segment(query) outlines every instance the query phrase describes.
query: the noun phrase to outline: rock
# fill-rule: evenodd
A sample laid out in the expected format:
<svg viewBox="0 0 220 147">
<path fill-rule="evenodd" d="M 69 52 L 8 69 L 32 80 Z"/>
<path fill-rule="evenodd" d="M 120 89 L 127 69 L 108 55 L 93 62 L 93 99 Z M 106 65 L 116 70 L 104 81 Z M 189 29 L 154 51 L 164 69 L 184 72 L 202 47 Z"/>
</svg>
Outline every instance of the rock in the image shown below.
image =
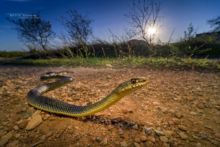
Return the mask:
<svg viewBox="0 0 220 147">
<path fill-rule="evenodd" d="M 126 141 L 122 141 L 120 144 L 121 147 L 127 147 L 128 145 Z"/>
<path fill-rule="evenodd" d="M 183 131 L 187 131 L 187 130 L 186 126 L 182 125 L 178 125 L 178 129 Z"/>
<path fill-rule="evenodd" d="M 165 136 L 170 137 L 173 135 L 173 131 L 169 130 L 165 130 L 164 132 Z"/>
<path fill-rule="evenodd" d="M 134 147 L 141 147 L 141 145 L 139 143 L 135 142 L 134 145 Z"/>
<path fill-rule="evenodd" d="M 42 135 L 40 138 L 40 140 L 44 141 L 47 137 L 46 135 Z"/>
<path fill-rule="evenodd" d="M 17 126 L 21 129 L 24 129 L 25 128 L 27 124 L 27 120 L 18 120 L 20 121 L 16 122 Z"/>
<path fill-rule="evenodd" d="M 145 135 L 141 135 L 140 138 L 141 143 L 142 142 L 146 142 L 147 141 L 147 137 Z"/>
<path fill-rule="evenodd" d="M 175 115 L 175 117 L 179 119 L 183 117 L 183 115 L 181 113 L 177 112 L 173 115 Z"/>
<path fill-rule="evenodd" d="M 151 135 L 153 133 L 153 129 L 151 128 L 149 128 L 145 126 L 144 125 L 143 130 L 146 135 Z"/>
<path fill-rule="evenodd" d="M 204 132 L 200 132 L 199 135 L 200 138 L 204 140 L 208 140 L 209 136 L 208 134 Z"/>
<path fill-rule="evenodd" d="M 12 128 L 17 131 L 18 129 L 19 131 L 19 127 L 16 125 Z"/>
<path fill-rule="evenodd" d="M 106 67 L 110 68 L 114 67 L 110 64 L 106 64 Z"/>
<path fill-rule="evenodd" d="M 178 133 L 182 140 L 183 139 L 184 140 L 188 138 L 187 134 L 183 132 L 178 132 Z"/>
<path fill-rule="evenodd" d="M 96 137 L 95 140 L 100 143 L 102 140 L 102 138 L 100 137 Z"/>
<path fill-rule="evenodd" d="M 138 128 L 139 128 L 137 124 L 136 124 L 132 126 L 132 128 L 138 130 Z"/>
<path fill-rule="evenodd" d="M 134 140 L 135 142 L 140 143 L 141 141 L 139 137 L 136 137 Z"/>
<path fill-rule="evenodd" d="M 16 137 L 14 138 L 19 138 L 21 135 L 18 133 L 14 135 Z"/>
<path fill-rule="evenodd" d="M 147 139 L 147 141 L 149 141 L 153 143 L 155 143 L 156 140 L 155 139 L 153 136 L 148 136 Z"/>
<path fill-rule="evenodd" d="M 0 142 L 0 147 L 5 146 L 8 142 L 13 136 L 12 132 L 10 132 L 5 135 L 1 137 Z"/>
<path fill-rule="evenodd" d="M 26 127 L 26 130 L 31 130 L 35 128 L 41 124 L 42 122 L 42 118 L 39 112 L 36 111 L 32 116 L 28 123 Z"/>
<path fill-rule="evenodd" d="M 201 143 L 197 143 L 196 146 L 197 147 L 202 147 Z"/>
<path fill-rule="evenodd" d="M 215 133 L 215 135 L 220 141 L 220 133 Z"/>
<path fill-rule="evenodd" d="M 165 136 L 160 136 L 160 140 L 163 142 L 165 142 L 165 143 L 169 141 L 169 139 Z"/>
<path fill-rule="evenodd" d="M 47 120 L 50 116 L 50 114 L 46 114 L 43 116 L 43 120 Z"/>
<path fill-rule="evenodd" d="M 120 136 L 123 136 L 124 132 L 121 128 L 119 128 L 118 133 Z"/>
<path fill-rule="evenodd" d="M 104 138 L 101 143 L 104 145 L 107 145 L 108 143 L 108 139 L 106 138 Z"/>
<path fill-rule="evenodd" d="M 164 134 L 162 131 L 154 129 L 156 130 L 154 130 L 156 134 L 156 135 L 161 136 L 165 135 Z"/>
<path fill-rule="evenodd" d="M 193 115 L 197 115 L 197 113 L 193 111 L 191 111 L 190 114 Z"/>
</svg>

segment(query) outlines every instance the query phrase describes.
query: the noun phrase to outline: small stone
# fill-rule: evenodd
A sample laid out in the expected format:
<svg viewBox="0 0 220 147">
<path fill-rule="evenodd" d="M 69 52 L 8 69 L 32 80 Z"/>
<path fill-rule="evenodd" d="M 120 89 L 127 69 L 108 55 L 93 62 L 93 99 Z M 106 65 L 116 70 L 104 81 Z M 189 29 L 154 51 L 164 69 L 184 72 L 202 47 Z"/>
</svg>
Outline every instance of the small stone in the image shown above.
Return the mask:
<svg viewBox="0 0 220 147">
<path fill-rule="evenodd" d="M 134 147 L 141 147 L 139 143 L 135 142 L 134 145 Z"/>
<path fill-rule="evenodd" d="M 120 144 L 121 147 L 127 147 L 128 145 L 126 141 L 122 141 Z"/>
<path fill-rule="evenodd" d="M 188 138 L 189 137 L 185 134 L 187 133 L 182 132 L 178 132 L 178 133 L 182 140 L 183 139 L 184 140 Z"/>
<path fill-rule="evenodd" d="M 208 134 L 204 132 L 200 132 L 199 135 L 200 138 L 204 140 L 205 139 L 206 141 L 209 137 L 209 135 Z"/>
<path fill-rule="evenodd" d="M 186 126 L 182 125 L 178 125 L 178 128 L 183 131 L 187 131 L 187 130 Z"/>
<path fill-rule="evenodd" d="M 193 115 L 197 115 L 197 113 L 193 111 L 191 111 L 190 114 Z"/>
<path fill-rule="evenodd" d="M 181 118 L 184 116 L 180 113 L 178 112 L 176 112 L 175 115 L 175 117 L 180 119 Z"/>
<path fill-rule="evenodd" d="M 154 129 L 150 128 L 144 126 L 143 130 L 146 135 L 151 135 L 153 131 L 153 130 Z"/>
<path fill-rule="evenodd" d="M 53 133 L 52 132 L 48 132 L 46 135 L 46 139 L 47 138 L 53 135 Z"/>
<path fill-rule="evenodd" d="M 132 128 L 138 130 L 138 125 L 136 124 L 132 126 Z"/>
<path fill-rule="evenodd" d="M 140 143 L 141 141 L 139 137 L 136 137 L 134 140 L 135 142 Z"/>
<path fill-rule="evenodd" d="M 16 125 L 12 128 L 17 131 L 18 129 L 19 131 L 19 127 Z"/>
<path fill-rule="evenodd" d="M 6 145 L 8 142 L 13 136 L 12 132 L 10 132 L 5 135 L 1 137 L 0 141 L 0 145 L 1 147 Z"/>
<path fill-rule="evenodd" d="M 46 135 L 42 135 L 40 138 L 40 140 L 44 140 L 48 137 Z"/>
<path fill-rule="evenodd" d="M 28 120 L 20 120 L 16 123 L 17 125 L 20 129 L 24 129 L 26 126 L 28 122 L 26 121 Z"/>
<path fill-rule="evenodd" d="M 145 135 L 141 135 L 140 137 L 140 141 L 143 142 L 147 141 L 147 137 Z"/>
<path fill-rule="evenodd" d="M 154 130 L 156 134 L 156 135 L 161 136 L 165 135 L 164 134 L 162 131 L 158 130 Z"/>
<path fill-rule="evenodd" d="M 118 132 L 121 137 L 124 133 L 124 132 L 120 127 L 118 131 Z"/>
<path fill-rule="evenodd" d="M 203 103 L 199 103 L 198 105 L 197 103 L 197 107 L 200 109 L 204 109 L 205 107 Z"/>
<path fill-rule="evenodd" d="M 202 146 L 201 143 L 197 143 L 196 146 L 197 147 L 201 147 Z"/>
<path fill-rule="evenodd" d="M 106 67 L 110 68 L 114 67 L 110 64 L 106 64 Z"/>
<path fill-rule="evenodd" d="M 215 133 L 215 135 L 220 141 L 220 133 Z"/>
<path fill-rule="evenodd" d="M 173 131 L 169 130 L 165 130 L 164 132 L 165 136 L 170 137 L 173 135 Z"/>
<path fill-rule="evenodd" d="M 95 140 L 100 143 L 102 140 L 102 138 L 100 137 L 96 137 Z"/>
<path fill-rule="evenodd" d="M 155 139 L 153 136 L 148 136 L 147 139 L 147 141 L 149 141 L 153 143 L 155 143 L 156 140 Z"/>
<path fill-rule="evenodd" d="M 47 120 L 50 116 L 49 114 L 45 114 L 43 118 L 43 120 Z"/>
<path fill-rule="evenodd" d="M 41 116 L 40 113 L 36 112 L 35 112 L 30 119 L 26 127 L 26 130 L 31 130 L 35 128 L 41 124 L 42 122 L 43 121 Z"/>
<path fill-rule="evenodd" d="M 22 135 L 18 133 L 14 135 L 16 139 L 17 138 L 18 138 Z"/>
<path fill-rule="evenodd" d="M 103 146 L 104 145 L 107 145 L 108 143 L 108 139 L 106 138 L 105 137 L 102 141 Z"/>
<path fill-rule="evenodd" d="M 167 137 L 165 136 L 160 136 L 160 140 L 163 142 L 165 142 L 165 143 L 169 141 Z"/>
</svg>

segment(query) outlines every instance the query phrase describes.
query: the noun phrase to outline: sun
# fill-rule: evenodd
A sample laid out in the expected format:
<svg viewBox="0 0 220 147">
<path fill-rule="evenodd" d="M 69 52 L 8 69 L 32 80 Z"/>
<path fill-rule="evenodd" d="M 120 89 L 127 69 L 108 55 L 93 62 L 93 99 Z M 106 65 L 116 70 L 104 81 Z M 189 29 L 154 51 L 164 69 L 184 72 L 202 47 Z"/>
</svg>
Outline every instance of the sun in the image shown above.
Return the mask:
<svg viewBox="0 0 220 147">
<path fill-rule="evenodd" d="M 157 28 L 155 27 L 150 27 L 147 29 L 147 33 L 150 35 L 155 35 L 157 32 Z"/>
</svg>

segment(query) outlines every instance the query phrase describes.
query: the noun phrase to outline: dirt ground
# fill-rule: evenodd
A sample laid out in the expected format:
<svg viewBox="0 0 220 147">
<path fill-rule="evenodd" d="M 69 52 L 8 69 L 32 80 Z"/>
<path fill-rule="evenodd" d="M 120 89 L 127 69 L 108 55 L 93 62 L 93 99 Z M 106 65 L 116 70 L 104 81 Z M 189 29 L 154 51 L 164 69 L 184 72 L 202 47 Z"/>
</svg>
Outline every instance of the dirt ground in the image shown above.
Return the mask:
<svg viewBox="0 0 220 147">
<path fill-rule="evenodd" d="M 0 72 L 0 145 L 9 147 L 22 146 L 51 146 L 55 147 L 68 146 L 119 146 L 123 147 L 162 146 L 220 146 L 220 73 L 207 73 L 191 71 L 158 70 L 146 68 L 88 68 L 40 67 L 12 67 L 1 66 Z M 72 76 L 75 80 L 71 83 L 63 87 L 50 92 L 45 95 L 55 97 L 72 104 L 83 105 L 97 101 L 104 97 L 120 83 L 133 77 L 146 77 L 150 83 L 145 87 L 127 96 L 113 106 L 93 116 L 85 118 L 73 118 L 51 114 L 37 110 L 27 104 L 26 97 L 27 92 L 31 89 L 42 83 L 39 79 L 40 75 L 49 71 L 65 71 L 69 71 L 68 75 Z M 37 126 L 30 130 L 27 130 L 27 125 L 37 112 L 42 119 Z"/>
</svg>

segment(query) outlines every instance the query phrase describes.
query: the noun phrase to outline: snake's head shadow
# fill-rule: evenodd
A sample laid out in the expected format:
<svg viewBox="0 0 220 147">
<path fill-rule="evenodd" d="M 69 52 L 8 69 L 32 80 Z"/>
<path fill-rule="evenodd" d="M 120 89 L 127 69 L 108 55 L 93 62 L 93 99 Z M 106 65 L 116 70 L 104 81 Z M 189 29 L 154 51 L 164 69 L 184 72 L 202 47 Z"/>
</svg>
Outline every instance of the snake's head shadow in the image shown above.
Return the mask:
<svg viewBox="0 0 220 147">
<path fill-rule="evenodd" d="M 147 82 L 146 78 L 142 77 L 138 77 L 140 78 L 133 78 L 127 81 L 120 84 L 115 90 L 115 92 L 121 94 L 119 95 L 123 95 L 123 96 L 128 94 L 142 87 L 147 84 Z"/>
</svg>

